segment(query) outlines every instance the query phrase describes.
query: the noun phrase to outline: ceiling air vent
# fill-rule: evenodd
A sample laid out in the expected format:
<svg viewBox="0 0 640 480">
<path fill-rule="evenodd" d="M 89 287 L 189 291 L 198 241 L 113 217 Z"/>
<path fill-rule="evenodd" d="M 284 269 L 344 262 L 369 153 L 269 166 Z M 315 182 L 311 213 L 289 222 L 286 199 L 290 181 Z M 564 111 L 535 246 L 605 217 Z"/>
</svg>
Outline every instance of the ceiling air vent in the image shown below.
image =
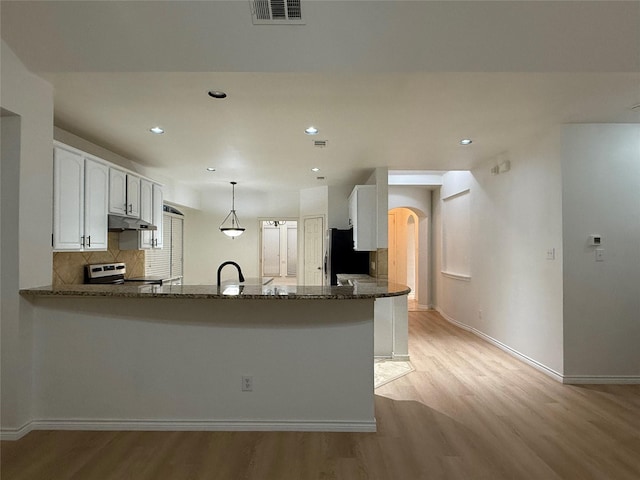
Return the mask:
<svg viewBox="0 0 640 480">
<path fill-rule="evenodd" d="M 251 9 L 253 24 L 304 24 L 301 13 L 301 0 L 249 0 Z"/>
<path fill-rule="evenodd" d="M 327 146 L 328 142 L 327 140 L 315 140 L 314 142 L 314 146 L 316 147 L 323 148 Z"/>
</svg>

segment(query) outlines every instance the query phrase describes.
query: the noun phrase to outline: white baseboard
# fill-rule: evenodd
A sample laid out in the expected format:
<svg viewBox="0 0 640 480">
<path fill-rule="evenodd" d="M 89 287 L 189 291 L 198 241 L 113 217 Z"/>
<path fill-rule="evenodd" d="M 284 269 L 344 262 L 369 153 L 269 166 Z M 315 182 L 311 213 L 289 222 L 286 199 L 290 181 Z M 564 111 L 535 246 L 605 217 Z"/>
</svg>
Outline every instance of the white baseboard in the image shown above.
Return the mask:
<svg viewBox="0 0 640 480">
<path fill-rule="evenodd" d="M 10 441 L 14 441 L 18 440 L 27 434 L 32 431 L 32 422 L 30 422 L 17 429 L 0 429 L 0 440 L 5 441 L 5 440 Z"/>
<path fill-rule="evenodd" d="M 472 333 L 486 341 L 496 346 L 507 353 L 524 362 L 563 384 L 640 384 L 640 376 L 621 376 L 613 375 L 609 376 L 595 375 L 564 375 L 538 362 L 484 333 L 472 327 L 457 321 L 443 312 L 440 308 L 436 307 L 436 310 L 449 322 L 463 329 Z"/>
<path fill-rule="evenodd" d="M 121 420 L 117 419 L 109 420 L 62 419 L 58 420 L 35 420 L 30 423 L 29 430 L 74 430 L 97 431 L 293 431 L 326 432 L 376 432 L 376 420 L 366 421 L 275 421 L 236 421 L 232 420 L 222 421 L 193 421 L 171 420 Z"/>
<path fill-rule="evenodd" d="M 531 358 L 486 334 L 474 328 L 460 322 L 459 322 L 446 314 L 438 307 L 435 309 L 449 322 L 463 329 L 472 333 L 502 350 L 521 361 L 549 376 L 560 383 L 564 383 L 563 375 L 558 372 Z"/>
<path fill-rule="evenodd" d="M 640 384 L 640 376 L 596 376 L 568 375 L 563 377 L 563 384 L 616 384 L 620 385 L 629 384 Z"/>
<path fill-rule="evenodd" d="M 409 354 L 393 354 L 392 359 L 392 360 L 397 361 L 410 361 L 410 358 Z"/>
</svg>

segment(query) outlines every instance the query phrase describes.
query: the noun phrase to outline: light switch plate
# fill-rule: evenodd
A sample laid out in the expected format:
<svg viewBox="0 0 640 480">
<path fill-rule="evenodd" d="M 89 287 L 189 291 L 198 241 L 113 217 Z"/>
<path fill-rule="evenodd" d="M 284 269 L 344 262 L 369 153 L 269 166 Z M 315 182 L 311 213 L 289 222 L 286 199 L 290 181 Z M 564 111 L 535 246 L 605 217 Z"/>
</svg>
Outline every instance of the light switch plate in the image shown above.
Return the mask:
<svg viewBox="0 0 640 480">
<path fill-rule="evenodd" d="M 595 259 L 597 262 L 601 262 L 604 261 L 604 249 L 598 248 L 596 249 L 595 250 Z"/>
</svg>

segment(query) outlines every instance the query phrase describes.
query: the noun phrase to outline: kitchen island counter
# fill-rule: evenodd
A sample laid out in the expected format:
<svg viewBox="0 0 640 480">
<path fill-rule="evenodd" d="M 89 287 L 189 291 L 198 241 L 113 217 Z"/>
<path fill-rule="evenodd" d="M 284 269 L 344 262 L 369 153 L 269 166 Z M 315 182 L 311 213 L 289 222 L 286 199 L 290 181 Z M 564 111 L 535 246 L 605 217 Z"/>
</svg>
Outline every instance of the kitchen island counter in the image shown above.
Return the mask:
<svg viewBox="0 0 640 480">
<path fill-rule="evenodd" d="M 374 304 L 384 297 L 406 298 L 408 287 L 384 282 L 338 287 L 261 285 L 252 281 L 244 284 L 200 285 L 84 285 L 31 288 L 20 291 L 26 308 L 30 313 L 35 345 L 34 370 L 34 404 L 41 416 L 28 429 L 194 430 L 376 431 L 374 404 Z"/>
<path fill-rule="evenodd" d="M 389 283 L 385 281 L 364 282 L 351 286 L 316 286 L 294 285 L 279 286 L 271 284 L 261 285 L 253 283 L 249 284 L 225 283 L 219 287 L 215 285 L 77 285 L 49 286 L 24 289 L 19 292 L 24 296 L 64 296 L 140 298 L 214 299 L 247 300 L 335 300 L 364 299 L 399 296 L 408 294 L 410 289 L 404 285 Z"/>
</svg>

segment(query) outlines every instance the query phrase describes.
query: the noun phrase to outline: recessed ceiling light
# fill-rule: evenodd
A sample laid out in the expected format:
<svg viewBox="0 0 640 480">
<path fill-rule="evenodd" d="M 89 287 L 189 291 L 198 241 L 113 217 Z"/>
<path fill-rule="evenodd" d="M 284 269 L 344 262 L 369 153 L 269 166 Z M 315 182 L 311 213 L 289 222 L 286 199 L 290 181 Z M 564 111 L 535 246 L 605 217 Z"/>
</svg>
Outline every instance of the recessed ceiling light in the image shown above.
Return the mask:
<svg viewBox="0 0 640 480">
<path fill-rule="evenodd" d="M 223 99 L 227 97 L 227 95 L 225 92 L 216 90 L 210 90 L 208 93 L 209 96 L 213 98 L 219 99 Z"/>
<path fill-rule="evenodd" d="M 311 169 L 313 172 L 318 172 L 320 169 L 316 167 L 315 167 Z"/>
<path fill-rule="evenodd" d="M 472 140 L 470 139 L 462 139 L 461 141 L 460 139 L 460 144 L 463 145 L 468 145 L 472 143 Z"/>
<path fill-rule="evenodd" d="M 162 127 L 158 126 L 153 126 L 155 127 L 150 128 L 150 132 L 160 135 L 165 133 L 165 131 Z"/>
<path fill-rule="evenodd" d="M 214 167 L 207 167 L 206 170 L 210 172 L 212 172 L 216 170 Z"/>
<path fill-rule="evenodd" d="M 314 135 L 318 134 L 318 129 L 315 127 L 311 126 L 305 129 L 305 133 L 308 135 Z"/>
</svg>

